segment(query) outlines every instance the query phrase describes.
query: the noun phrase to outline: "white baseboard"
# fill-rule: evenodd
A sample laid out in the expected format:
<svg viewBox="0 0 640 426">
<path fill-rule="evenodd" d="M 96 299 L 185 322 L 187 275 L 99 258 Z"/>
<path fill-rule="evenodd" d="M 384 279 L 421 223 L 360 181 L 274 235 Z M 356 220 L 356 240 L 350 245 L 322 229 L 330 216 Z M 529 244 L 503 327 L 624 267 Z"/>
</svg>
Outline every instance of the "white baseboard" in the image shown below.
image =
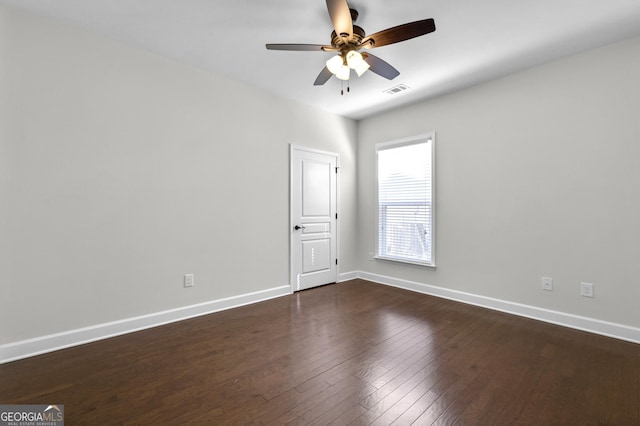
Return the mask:
<svg viewBox="0 0 640 426">
<path fill-rule="evenodd" d="M 2 345 L 0 345 L 0 364 L 91 342 L 187 319 L 262 301 L 290 294 L 291 290 L 289 285 L 264 290 L 174 309 L 102 324 Z"/>
<path fill-rule="evenodd" d="M 338 276 L 338 283 L 356 279 L 360 276 L 358 271 L 352 271 L 350 272 L 340 273 Z"/>
<path fill-rule="evenodd" d="M 357 273 L 359 278 L 374 282 L 460 302 L 478 306 L 567 327 L 610 337 L 635 343 L 640 343 L 640 328 L 633 327 L 551 310 L 512 302 L 439 287 L 366 272 L 361 271 Z"/>
<path fill-rule="evenodd" d="M 112 337 L 241 306 L 291 294 L 290 285 L 265 290 L 156 313 L 69 331 L 12 343 L 0 345 L 0 364 Z M 381 275 L 360 271 L 353 271 L 339 274 L 338 283 L 358 278 L 377 283 L 487 308 L 593 333 L 636 343 L 640 343 L 640 329 L 628 326 L 507 301 Z"/>
</svg>

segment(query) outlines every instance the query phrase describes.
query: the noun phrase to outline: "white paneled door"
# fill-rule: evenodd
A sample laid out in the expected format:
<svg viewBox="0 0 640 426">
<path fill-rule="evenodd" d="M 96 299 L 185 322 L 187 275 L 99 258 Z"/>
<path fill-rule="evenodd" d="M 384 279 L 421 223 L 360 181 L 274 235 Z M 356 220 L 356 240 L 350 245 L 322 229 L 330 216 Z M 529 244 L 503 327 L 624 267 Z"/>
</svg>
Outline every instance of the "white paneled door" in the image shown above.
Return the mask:
<svg viewBox="0 0 640 426">
<path fill-rule="evenodd" d="M 336 282 L 337 278 L 337 189 L 338 155 L 291 145 L 291 151 L 290 214 L 291 282 L 293 292 L 325 284 Z"/>
</svg>

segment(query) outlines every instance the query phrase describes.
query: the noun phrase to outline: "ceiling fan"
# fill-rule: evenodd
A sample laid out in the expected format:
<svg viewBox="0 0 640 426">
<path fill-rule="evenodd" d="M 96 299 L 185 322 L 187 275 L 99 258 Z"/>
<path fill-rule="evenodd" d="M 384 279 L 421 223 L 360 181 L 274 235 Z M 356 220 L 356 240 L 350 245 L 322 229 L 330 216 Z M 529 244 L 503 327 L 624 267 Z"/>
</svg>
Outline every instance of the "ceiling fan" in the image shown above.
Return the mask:
<svg viewBox="0 0 640 426">
<path fill-rule="evenodd" d="M 350 9 L 346 0 L 326 0 L 328 10 L 334 29 L 331 35 L 331 45 L 307 44 L 266 44 L 267 50 L 304 51 L 314 51 L 337 52 L 337 55 L 328 60 L 325 67 L 316 78 L 314 85 L 324 85 L 333 74 L 340 80 L 349 80 L 352 68 L 359 77 L 369 69 L 373 72 L 390 80 L 396 77 L 400 74 L 398 70 L 382 59 L 369 53 L 360 53 L 360 49 L 369 49 L 383 46 L 407 40 L 436 31 L 434 19 L 426 19 L 412 22 L 390 28 L 367 36 L 363 28 L 353 24 L 357 20 L 358 12 L 354 9 Z"/>
</svg>

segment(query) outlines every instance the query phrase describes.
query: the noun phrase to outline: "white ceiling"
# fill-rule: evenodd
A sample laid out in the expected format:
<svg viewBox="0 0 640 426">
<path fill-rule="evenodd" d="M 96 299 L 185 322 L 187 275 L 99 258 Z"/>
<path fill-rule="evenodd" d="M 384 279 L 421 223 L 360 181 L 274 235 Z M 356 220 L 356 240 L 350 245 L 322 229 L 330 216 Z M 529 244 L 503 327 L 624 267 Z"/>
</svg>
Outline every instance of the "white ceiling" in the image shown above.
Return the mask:
<svg viewBox="0 0 640 426">
<path fill-rule="evenodd" d="M 634 36 L 640 35 L 640 0 L 396 0 L 352 0 L 349 5 L 361 12 L 357 22 L 369 34 L 407 22 L 434 17 L 437 29 L 434 33 L 400 43 L 373 49 L 372 53 L 387 61 L 400 71 L 400 75 L 390 81 L 368 71 L 361 77 L 352 77 L 350 92 L 340 96 L 341 82 L 333 77 L 323 86 L 313 86 L 313 82 L 332 53 L 267 51 L 264 43 L 297 43 L 330 44 L 331 23 L 323 0 L 230 0 L 0 0 L 0 2 L 73 23 L 95 32 L 286 97 L 355 119 L 360 119 L 389 108 L 452 91 L 559 58 Z M 399 84 L 408 85 L 411 89 L 393 96 L 382 92 Z"/>
</svg>

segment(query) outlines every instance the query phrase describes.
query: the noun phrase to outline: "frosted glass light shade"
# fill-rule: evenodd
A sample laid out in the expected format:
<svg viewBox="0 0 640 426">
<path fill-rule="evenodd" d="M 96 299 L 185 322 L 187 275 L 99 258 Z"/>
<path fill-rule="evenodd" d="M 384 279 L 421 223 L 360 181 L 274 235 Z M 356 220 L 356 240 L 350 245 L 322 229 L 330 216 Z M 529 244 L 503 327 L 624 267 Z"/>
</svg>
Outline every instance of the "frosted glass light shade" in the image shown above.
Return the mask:
<svg viewBox="0 0 640 426">
<path fill-rule="evenodd" d="M 359 77 L 370 68 L 370 66 L 367 62 L 363 60 L 358 66 L 354 68 L 354 69 Z"/>
<path fill-rule="evenodd" d="M 335 74 L 338 79 L 345 80 L 349 80 L 350 74 L 351 69 L 348 66 L 342 65 L 338 71 Z"/>
<path fill-rule="evenodd" d="M 350 68 L 355 70 L 358 76 L 360 76 L 370 68 L 370 65 L 365 61 L 363 57 L 359 52 L 353 50 L 346 53 L 346 59 L 347 63 Z"/>
<path fill-rule="evenodd" d="M 330 72 L 335 75 L 343 66 L 343 60 L 341 56 L 337 55 L 332 57 L 326 62 L 326 65 Z"/>
<path fill-rule="evenodd" d="M 346 59 L 347 63 L 350 68 L 355 69 L 363 62 L 363 58 L 361 54 L 355 50 L 350 50 L 346 55 Z"/>
</svg>

